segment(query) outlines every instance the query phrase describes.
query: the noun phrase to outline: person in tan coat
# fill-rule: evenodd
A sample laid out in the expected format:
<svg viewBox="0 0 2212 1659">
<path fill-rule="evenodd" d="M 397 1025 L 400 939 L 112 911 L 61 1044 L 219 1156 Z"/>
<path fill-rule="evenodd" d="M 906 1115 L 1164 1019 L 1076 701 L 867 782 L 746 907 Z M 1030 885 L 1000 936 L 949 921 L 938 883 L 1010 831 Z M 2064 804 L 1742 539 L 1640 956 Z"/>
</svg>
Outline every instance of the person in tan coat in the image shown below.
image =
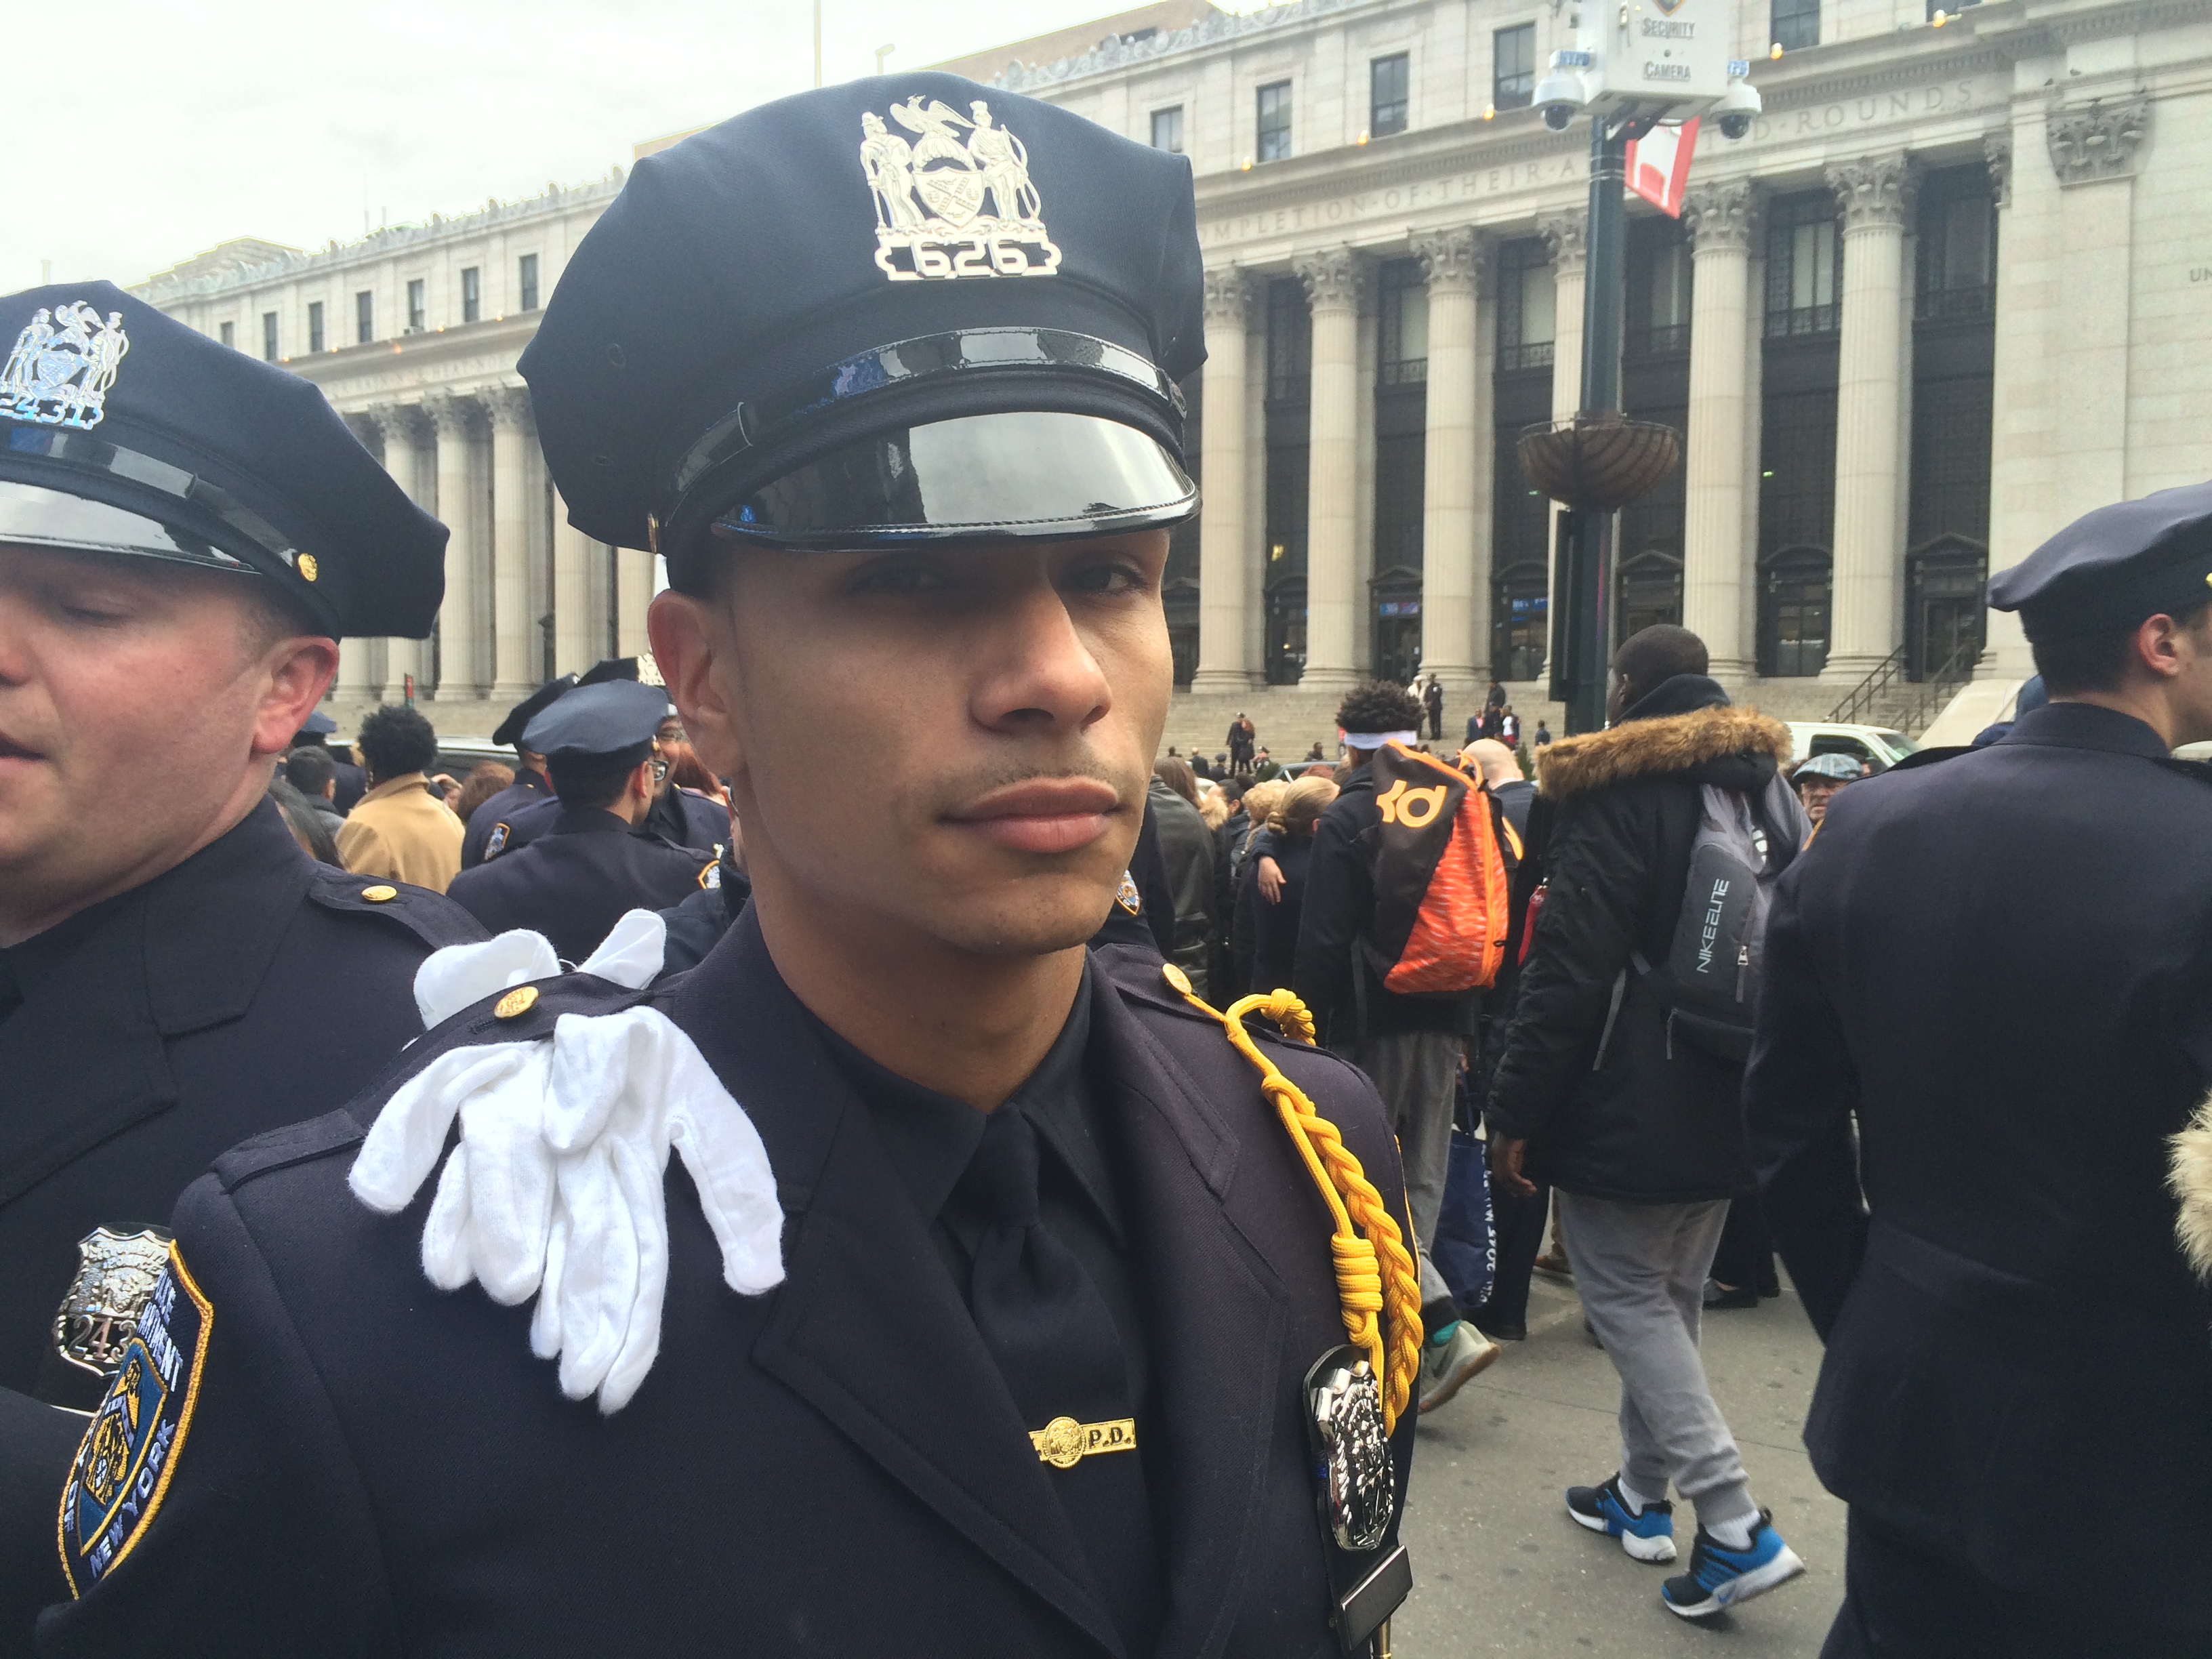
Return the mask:
<svg viewBox="0 0 2212 1659">
<path fill-rule="evenodd" d="M 438 742 L 429 722 L 411 704 L 374 708 L 363 720 L 357 741 L 369 775 L 370 788 L 337 832 L 337 849 L 349 872 L 403 881 L 443 893 L 459 870 L 464 825 L 426 781 L 425 769 L 435 761 Z"/>
</svg>

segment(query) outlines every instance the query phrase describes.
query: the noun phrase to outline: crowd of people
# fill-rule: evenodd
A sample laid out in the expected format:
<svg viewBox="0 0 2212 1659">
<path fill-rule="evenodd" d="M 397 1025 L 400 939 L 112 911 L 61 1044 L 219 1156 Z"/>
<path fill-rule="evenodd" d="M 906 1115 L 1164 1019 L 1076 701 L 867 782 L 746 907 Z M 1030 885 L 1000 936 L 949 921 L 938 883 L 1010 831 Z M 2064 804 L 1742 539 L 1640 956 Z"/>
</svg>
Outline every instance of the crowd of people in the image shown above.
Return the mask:
<svg viewBox="0 0 2212 1659">
<path fill-rule="evenodd" d="M 933 73 L 894 117 L 1033 209 L 1032 143 L 1053 225 L 1000 250 L 1036 284 L 951 267 L 876 80 L 769 102 L 641 161 L 577 248 L 521 362 L 551 484 L 580 532 L 665 559 L 653 653 L 539 687 L 492 734 L 514 758 L 454 778 L 421 710 L 379 708 L 343 752 L 322 710 L 345 640 L 432 636 L 449 538 L 311 384 L 100 283 L 0 295 L 11 359 L 0 483 L 0 1655 L 501 1652 L 1386 1656 L 1415 1570 L 1401 1535 L 1421 1423 L 1529 1334 L 1529 1273 L 1561 1272 L 1620 1385 L 1617 1448 L 1591 1443 L 1557 1519 L 1668 1565 L 1668 1613 L 1710 1620 L 1800 1574 L 1704 1372 L 1704 1315 L 1790 1285 L 1826 1350 L 1805 1437 L 1819 1479 L 1850 1506 L 1844 1595 L 1825 1659 L 2204 1659 L 2212 1624 L 2212 876 L 2195 852 L 2212 773 L 2175 751 L 2212 738 L 2212 485 L 2094 511 L 1988 585 L 2021 620 L 2044 696 L 1972 749 L 1923 750 L 1875 779 L 1729 699 L 1692 632 L 1646 628 L 1616 647 L 1601 730 L 1523 735 L 1499 685 L 1449 754 L 1438 684 L 1364 684 L 1338 706 L 1338 754 L 1279 764 L 1240 714 L 1217 765 L 1158 753 L 1174 691 L 1164 589 L 1173 532 L 1199 511 L 1175 388 L 1200 368 L 1204 276 L 1186 162 L 1004 89 Z"/>
</svg>

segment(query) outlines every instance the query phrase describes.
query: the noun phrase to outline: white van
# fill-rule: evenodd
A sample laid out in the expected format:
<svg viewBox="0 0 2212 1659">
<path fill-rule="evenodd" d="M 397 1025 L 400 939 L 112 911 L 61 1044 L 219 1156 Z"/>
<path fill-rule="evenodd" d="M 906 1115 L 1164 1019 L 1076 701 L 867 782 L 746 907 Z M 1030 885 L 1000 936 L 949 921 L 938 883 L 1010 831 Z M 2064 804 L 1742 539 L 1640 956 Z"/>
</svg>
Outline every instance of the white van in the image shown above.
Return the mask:
<svg viewBox="0 0 2212 1659">
<path fill-rule="evenodd" d="M 1789 721 L 1793 746 L 1792 766 L 1818 754 L 1841 753 L 1867 763 L 1872 774 L 1882 772 L 1920 747 L 1914 740 L 1894 730 L 1844 723 Z"/>
</svg>

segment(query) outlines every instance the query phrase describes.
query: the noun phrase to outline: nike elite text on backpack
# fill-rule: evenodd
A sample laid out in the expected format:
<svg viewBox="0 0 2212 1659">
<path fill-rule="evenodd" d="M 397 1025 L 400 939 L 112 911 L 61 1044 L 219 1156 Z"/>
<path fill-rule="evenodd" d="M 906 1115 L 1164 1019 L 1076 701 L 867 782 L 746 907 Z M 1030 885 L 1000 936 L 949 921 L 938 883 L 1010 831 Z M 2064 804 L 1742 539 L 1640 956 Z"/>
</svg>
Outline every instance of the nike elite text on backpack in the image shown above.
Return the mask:
<svg viewBox="0 0 2212 1659">
<path fill-rule="evenodd" d="M 1372 773 L 1380 817 L 1373 848 L 1374 920 L 1363 945 L 1386 989 L 1395 994 L 1458 995 L 1493 984 L 1502 965 L 1510 920 L 1509 853 L 1517 860 L 1519 849 L 1494 798 L 1480 782 L 1450 766 L 1394 741 L 1375 755 Z"/>
<path fill-rule="evenodd" d="M 1769 784 L 1765 799 L 1756 804 L 1743 793 L 1709 785 L 1701 787 L 1701 819 L 1692 846 L 1680 914 L 1666 961 L 1655 969 L 1638 954 L 1632 963 L 1667 1010 L 1669 1048 L 1678 1039 L 1713 1055 L 1742 1063 L 1750 1053 L 1764 931 L 1774 882 L 1785 860 L 1776 858 L 1768 823 L 1789 836 L 1799 820 L 1791 786 L 1778 775 Z"/>
</svg>

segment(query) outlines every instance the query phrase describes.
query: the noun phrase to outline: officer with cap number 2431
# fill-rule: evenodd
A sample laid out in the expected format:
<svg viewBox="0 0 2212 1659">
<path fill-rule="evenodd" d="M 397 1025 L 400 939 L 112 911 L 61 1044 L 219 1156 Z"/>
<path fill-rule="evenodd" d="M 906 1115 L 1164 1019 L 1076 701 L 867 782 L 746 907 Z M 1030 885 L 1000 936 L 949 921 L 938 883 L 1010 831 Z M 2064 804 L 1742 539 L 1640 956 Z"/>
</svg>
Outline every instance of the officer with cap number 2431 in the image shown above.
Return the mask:
<svg viewBox="0 0 2212 1659">
<path fill-rule="evenodd" d="M 273 768 L 325 694 L 344 635 L 426 636 L 441 594 L 444 528 L 407 501 L 312 385 L 222 345 L 106 284 L 87 283 L 0 297 L 0 1656 L 28 1651 L 38 1605 L 67 1592 L 54 1547 L 53 1492 L 109 1382 L 139 1355 L 130 1337 L 167 1257 L 166 1226 L 179 1195 L 230 1144 L 343 1103 L 422 1029 L 411 981 L 433 949 L 484 937 L 466 914 L 422 889 L 349 874 L 307 856 L 265 795 Z M 115 763 L 133 752 L 132 811 L 112 811 Z"/>
<path fill-rule="evenodd" d="M 732 783 L 753 898 L 698 968 L 659 984 L 660 919 L 628 915 L 573 975 L 526 933 L 433 958 L 417 988 L 443 1024 L 353 1109 L 241 1147 L 186 1194 L 147 1342 L 179 1363 L 118 1382 L 62 1495 L 61 1547 L 76 1599 L 42 1615 L 49 1654 L 696 1652 L 1070 1656 L 1377 1654 L 1411 1577 L 1396 1532 L 1412 1453 L 1419 1302 L 1398 1156 L 1371 1086 L 1323 1051 L 1287 993 L 1214 1012 L 1142 946 L 1088 948 L 1128 868 L 1173 678 L 1159 590 L 1171 527 L 1195 510 L 1176 383 L 1201 362 L 1201 276 L 1189 166 L 1056 108 L 938 73 L 868 81 L 765 105 L 645 161 L 578 249 L 523 360 L 553 477 L 586 534 L 665 555 L 672 585 L 650 613 L 654 656 L 702 760 Z M 123 1509 L 111 1461 L 151 1434 L 167 1461 L 156 1499 Z"/>
<path fill-rule="evenodd" d="M 2212 1653 L 2212 1298 L 2177 1241 L 2177 1195 L 2200 1273 L 2212 1278 L 2212 1112 L 2184 1133 L 2212 1080 L 2212 769 L 2171 757 L 2175 747 L 2212 739 L 2212 485 L 2193 485 L 2095 510 L 1990 582 L 1991 605 L 2018 611 L 2050 698 L 1982 749 L 1923 751 L 1833 796 L 1808 848 L 1780 878 L 1767 927 L 1756 1037 L 1745 1084 L 1746 1126 L 1776 1239 L 1826 1352 L 1805 1437 L 1821 1482 L 1850 1505 L 1845 1601 L 1822 1652 L 1830 1659 L 2014 1659 L 2047 1653 L 2164 1659 Z"/>
</svg>

